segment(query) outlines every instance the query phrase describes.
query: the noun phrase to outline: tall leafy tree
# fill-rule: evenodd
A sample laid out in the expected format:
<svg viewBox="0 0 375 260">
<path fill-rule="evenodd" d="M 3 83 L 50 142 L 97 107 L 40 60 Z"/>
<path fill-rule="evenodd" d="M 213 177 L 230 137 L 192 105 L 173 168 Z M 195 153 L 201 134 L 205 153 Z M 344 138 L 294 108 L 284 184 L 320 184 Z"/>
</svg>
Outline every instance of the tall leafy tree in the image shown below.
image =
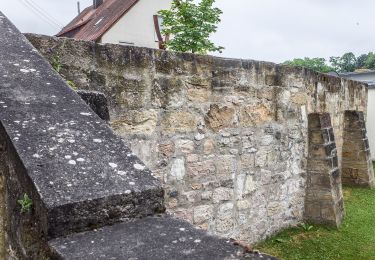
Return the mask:
<svg viewBox="0 0 375 260">
<path fill-rule="evenodd" d="M 347 52 L 349 53 L 345 53 L 343 56 L 339 57 L 330 57 L 330 62 L 337 72 L 354 72 L 357 67 L 357 59 L 355 55 L 351 52 Z"/>
<path fill-rule="evenodd" d="M 211 34 L 217 31 L 217 25 L 220 21 L 220 16 L 223 12 L 218 8 L 213 7 L 215 0 L 202 0 L 196 5 L 193 0 L 173 0 L 172 5 L 170 10 L 161 10 L 159 13 L 163 20 L 163 25 L 162 34 L 169 36 L 165 44 L 167 48 L 175 51 L 205 54 L 212 51 L 217 51 L 221 52 L 224 48 L 220 46 L 216 46 L 210 39 Z"/>
<path fill-rule="evenodd" d="M 375 54 L 373 52 L 369 52 L 371 53 L 368 53 L 366 60 L 364 63 L 365 65 L 364 67 L 368 69 L 373 69 L 371 70 L 375 69 Z"/>
<path fill-rule="evenodd" d="M 363 54 L 357 57 L 357 61 L 356 66 L 357 69 L 364 68 L 366 67 L 366 62 L 368 58 L 370 53 L 368 54 Z"/>
<path fill-rule="evenodd" d="M 326 60 L 323 58 L 311 58 L 305 57 L 304 59 L 298 58 L 291 61 L 287 61 L 283 63 L 283 64 L 295 66 L 299 66 L 311 69 L 318 72 L 327 73 L 335 70 L 331 67 L 326 64 Z"/>
<path fill-rule="evenodd" d="M 351 52 L 350 52 L 338 57 L 330 57 L 330 64 L 329 66 L 324 58 L 313 58 L 295 59 L 291 61 L 287 61 L 282 64 L 306 67 L 316 71 L 325 73 L 329 72 L 334 71 L 341 73 L 346 72 L 352 72 L 358 69 L 368 69 L 375 70 L 375 53 L 371 52 L 367 54 L 362 54 L 357 57 Z"/>
</svg>

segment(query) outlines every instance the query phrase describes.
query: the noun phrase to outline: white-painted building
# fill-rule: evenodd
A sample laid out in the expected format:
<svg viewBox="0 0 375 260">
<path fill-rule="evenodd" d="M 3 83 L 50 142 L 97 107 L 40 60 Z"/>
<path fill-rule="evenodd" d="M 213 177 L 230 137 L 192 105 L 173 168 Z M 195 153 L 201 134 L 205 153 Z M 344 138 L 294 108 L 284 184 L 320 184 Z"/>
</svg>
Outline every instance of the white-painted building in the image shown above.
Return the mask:
<svg viewBox="0 0 375 260">
<path fill-rule="evenodd" d="M 367 134 L 369 141 L 370 148 L 371 152 L 372 160 L 375 160 L 375 113 L 372 112 L 373 109 L 375 109 L 375 71 L 369 70 L 370 71 L 356 72 L 338 74 L 342 77 L 358 81 L 361 81 L 367 83 L 369 87 L 368 90 L 368 96 L 367 129 Z"/>
<path fill-rule="evenodd" d="M 170 9 L 172 0 L 93 0 L 93 5 L 85 9 L 56 35 L 59 37 L 68 37 L 83 40 L 94 41 L 102 43 L 109 43 L 131 45 L 154 48 L 161 48 L 164 40 L 160 32 L 161 28 L 160 20 L 157 15 L 158 11 L 165 9 Z"/>
</svg>

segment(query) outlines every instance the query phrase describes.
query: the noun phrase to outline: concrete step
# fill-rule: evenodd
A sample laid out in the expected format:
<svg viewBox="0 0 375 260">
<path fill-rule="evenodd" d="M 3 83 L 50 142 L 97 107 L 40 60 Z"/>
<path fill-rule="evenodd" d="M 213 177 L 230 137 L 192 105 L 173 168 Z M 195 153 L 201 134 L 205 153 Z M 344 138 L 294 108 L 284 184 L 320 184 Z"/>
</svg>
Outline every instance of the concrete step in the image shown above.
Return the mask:
<svg viewBox="0 0 375 260">
<path fill-rule="evenodd" d="M 214 260 L 219 259 L 254 259 L 271 260 L 276 258 L 262 254 L 250 253 L 246 253 L 243 247 L 233 245 L 230 241 L 213 236 L 208 235 L 205 231 L 196 228 L 184 221 L 171 218 L 167 216 L 160 217 L 150 217 L 117 224 L 109 226 L 93 231 L 73 234 L 63 238 L 58 238 L 48 242 L 56 258 L 63 259 L 140 259 L 144 260 L 151 259 L 165 260 L 178 259 L 192 259 L 196 260 L 200 259 L 205 260 L 210 259 Z"/>
</svg>

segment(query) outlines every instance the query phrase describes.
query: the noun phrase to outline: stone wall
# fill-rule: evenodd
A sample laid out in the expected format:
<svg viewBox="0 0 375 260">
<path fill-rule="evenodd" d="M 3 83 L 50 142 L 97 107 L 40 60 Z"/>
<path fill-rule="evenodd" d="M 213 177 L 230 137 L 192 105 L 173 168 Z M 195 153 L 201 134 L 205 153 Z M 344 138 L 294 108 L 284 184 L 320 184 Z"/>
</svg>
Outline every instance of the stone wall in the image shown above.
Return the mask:
<svg viewBox="0 0 375 260">
<path fill-rule="evenodd" d="M 250 251 L 248 247 L 236 242 L 210 235 L 206 231 L 197 229 L 188 222 L 174 218 L 165 214 L 164 199 L 164 189 L 149 169 L 130 150 L 123 142 L 93 110 L 107 119 L 102 106 L 105 100 L 101 94 L 80 92 L 81 97 L 54 71 L 50 65 L 0 11 L 0 195 L 0 259 L 42 259 L 148 259 L 152 258 L 175 259 L 276 259 L 270 256 Z"/>
<path fill-rule="evenodd" d="M 238 60 L 188 54 L 181 54 L 143 48 L 127 47 L 115 45 L 99 45 L 94 43 L 32 35 L 28 35 L 29 39 L 40 52 L 51 61 L 56 60 L 62 65 L 61 73 L 69 80 L 73 81 L 80 89 L 102 91 L 106 96 L 109 103 L 112 129 L 130 145 L 132 149 L 163 182 L 166 191 L 165 200 L 168 211 L 179 217 L 219 235 L 253 242 L 261 239 L 283 228 L 300 222 L 304 219 L 308 149 L 308 115 L 312 113 L 330 113 L 336 142 L 339 169 L 341 165 L 344 114 L 347 109 L 366 112 L 367 100 L 367 85 L 317 73 L 300 68 L 276 65 L 271 63 L 248 60 Z"/>
<path fill-rule="evenodd" d="M 306 192 L 305 203 L 305 218 L 312 222 L 320 224 L 326 224 L 337 227 L 342 223 L 344 212 L 344 206 L 341 179 L 341 172 L 338 166 L 338 159 L 335 138 L 332 127 L 329 113 L 310 113 L 308 119 L 309 143 L 308 141 L 309 152 L 307 167 Z"/>
</svg>

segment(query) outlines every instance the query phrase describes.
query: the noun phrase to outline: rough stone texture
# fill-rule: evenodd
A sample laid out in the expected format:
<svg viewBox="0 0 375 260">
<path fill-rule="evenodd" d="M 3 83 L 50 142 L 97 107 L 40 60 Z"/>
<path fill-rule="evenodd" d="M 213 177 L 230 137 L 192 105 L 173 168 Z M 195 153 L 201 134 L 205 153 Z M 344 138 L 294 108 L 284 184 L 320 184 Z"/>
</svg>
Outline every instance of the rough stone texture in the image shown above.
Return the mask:
<svg viewBox="0 0 375 260">
<path fill-rule="evenodd" d="M 297 223 L 304 219 L 306 170 L 308 154 L 308 115 L 312 113 L 327 113 L 331 115 L 337 150 L 339 169 L 341 165 L 344 114 L 346 110 L 367 111 L 367 88 L 365 84 L 313 72 L 305 69 L 249 60 L 238 60 L 113 45 L 99 45 L 94 43 L 32 35 L 27 36 L 48 60 L 58 53 L 62 64 L 62 74 L 82 89 L 102 91 L 108 99 L 112 125 L 117 134 L 130 143 L 135 152 L 164 183 L 166 204 L 169 212 L 178 217 L 189 221 L 207 229 L 212 233 L 252 242 L 257 241 L 281 229 Z"/>
<path fill-rule="evenodd" d="M 146 167 L 111 130 L 84 102 L 48 64 L 13 25 L 0 12 L 0 99 L 0 259 L 156 259 L 212 259 L 276 259 L 265 255 L 248 253 L 249 249 L 241 243 L 231 243 L 213 236 L 208 236 L 205 231 L 197 229 L 184 221 L 172 219 L 164 214 L 164 191 L 159 182 Z M 177 163 L 176 176 L 183 176 L 179 168 L 185 163 L 183 159 Z M 159 213 L 161 218 L 143 218 Z M 20 206 L 28 201 L 29 207 Z M 165 154 L 170 154 L 169 149 L 165 149 Z"/>
<path fill-rule="evenodd" d="M 343 145 L 342 176 L 342 180 L 344 184 L 357 186 L 370 187 L 374 187 L 374 175 L 371 158 L 369 144 L 366 132 L 366 127 L 363 112 L 357 111 L 345 111 Z"/>
<path fill-rule="evenodd" d="M 102 120 L 109 121 L 110 119 L 108 107 L 107 102 L 107 100 L 104 94 L 99 92 L 93 91 L 76 90 L 77 93 L 90 107 Z"/>
<path fill-rule="evenodd" d="M 159 182 L 146 167 L 131 151 L 112 131 L 61 78 L 18 30 L 0 13 L 0 117 L 1 177 L 4 182 L 3 197 L 6 202 L 7 240 L 8 251 L 13 251 L 22 258 L 29 256 L 38 260 L 43 251 L 41 244 L 48 238 L 114 223 L 126 218 L 147 216 L 164 210 L 163 190 Z M 30 213 L 22 213 L 18 202 L 25 193 L 32 199 L 33 207 Z"/>
<path fill-rule="evenodd" d="M 315 113 L 308 116 L 309 123 L 308 125 L 309 137 L 309 152 L 307 166 L 306 195 L 305 200 L 305 219 L 309 222 L 321 224 L 329 224 L 337 227 L 341 224 L 344 214 L 344 206 L 342 189 L 341 174 L 338 164 L 338 159 L 334 135 L 331 123 L 331 119 L 329 113 Z"/>
<path fill-rule="evenodd" d="M 137 259 L 158 259 L 162 260 L 179 259 L 199 259 L 203 260 L 210 259 L 214 260 L 219 259 L 231 259 L 276 260 L 276 258 L 261 254 L 246 253 L 242 247 L 237 246 L 233 246 L 232 242 L 207 235 L 206 232 L 197 229 L 185 222 L 167 217 L 150 217 L 144 219 L 118 224 L 94 231 L 76 234 L 63 238 L 52 240 L 50 244 L 54 252 L 54 256 L 58 259 Z"/>
</svg>

